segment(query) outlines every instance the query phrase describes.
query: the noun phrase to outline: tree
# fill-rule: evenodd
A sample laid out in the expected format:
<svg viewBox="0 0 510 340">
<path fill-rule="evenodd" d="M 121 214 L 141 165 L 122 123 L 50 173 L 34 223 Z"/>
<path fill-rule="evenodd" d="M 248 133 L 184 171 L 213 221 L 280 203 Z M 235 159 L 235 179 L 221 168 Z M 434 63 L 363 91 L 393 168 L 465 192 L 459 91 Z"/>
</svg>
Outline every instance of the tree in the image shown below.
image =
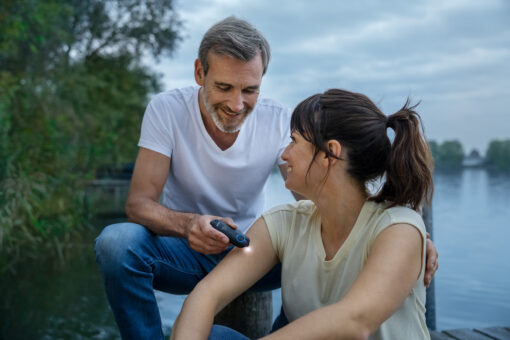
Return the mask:
<svg viewBox="0 0 510 340">
<path fill-rule="evenodd" d="M 437 142 L 433 140 L 429 141 L 428 140 L 429 147 L 431 151 L 432 156 L 434 160 L 434 163 L 436 163 L 439 157 L 439 146 Z"/>
<path fill-rule="evenodd" d="M 452 140 L 450 141 L 446 141 L 440 144 L 434 141 L 430 141 L 429 144 L 436 168 L 440 170 L 449 170 L 458 169 L 462 166 L 462 162 L 464 158 L 464 153 L 463 148 L 460 142 L 456 140 Z"/>
<path fill-rule="evenodd" d="M 462 166 L 462 161 L 464 157 L 464 153 L 463 148 L 460 142 L 455 140 L 450 141 L 446 141 L 441 144 L 440 149 L 440 163 L 442 167 L 450 169 L 459 168 Z"/>
<path fill-rule="evenodd" d="M 493 166 L 497 169 L 505 171 L 510 171 L 510 139 L 505 140 L 494 140 L 490 142 L 486 155 L 487 161 Z"/>
<path fill-rule="evenodd" d="M 468 156 L 472 158 L 481 158 L 480 152 L 476 149 L 472 149 Z"/>
<path fill-rule="evenodd" d="M 119 164 L 134 160 L 140 123 L 149 94 L 161 90 L 158 76 L 141 63 L 145 56 L 156 57 L 172 52 L 179 38 L 178 31 L 180 23 L 173 9 L 171 0 L 122 1 L 78 0 L 5 0 L 0 3 L 0 247 L 8 256 L 14 254 L 23 246 L 38 246 L 49 241 L 57 244 L 66 235 L 86 223 L 89 217 L 84 204 L 87 181 L 93 177 L 96 170 L 105 164 Z"/>
</svg>

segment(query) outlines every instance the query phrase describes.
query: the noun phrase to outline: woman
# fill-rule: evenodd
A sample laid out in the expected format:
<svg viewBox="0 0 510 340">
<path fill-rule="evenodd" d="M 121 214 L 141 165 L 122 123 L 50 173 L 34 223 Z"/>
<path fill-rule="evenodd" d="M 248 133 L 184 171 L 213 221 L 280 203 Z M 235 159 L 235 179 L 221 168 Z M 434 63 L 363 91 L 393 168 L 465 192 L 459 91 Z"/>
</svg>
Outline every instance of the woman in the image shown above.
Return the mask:
<svg viewBox="0 0 510 340">
<path fill-rule="evenodd" d="M 172 339 L 206 339 L 210 333 L 214 315 L 259 279 L 278 262 L 282 262 L 282 293 L 283 309 L 290 323 L 263 339 L 430 339 L 425 323 L 425 287 L 423 283 L 426 233 L 422 219 L 417 212 L 424 200 L 432 196 L 431 155 L 422 131 L 420 118 L 408 101 L 401 110 L 387 118 L 365 95 L 335 89 L 309 97 L 295 108 L 291 121 L 292 141 L 281 156 L 288 164 L 287 188 L 310 199 L 277 207 L 267 212 L 250 228 L 248 235 L 251 239 L 250 249 L 234 249 L 189 295 L 174 326 Z M 232 338 L 247 339 L 234 331 L 214 326 L 210 337 L 228 332 Z M 375 196 L 370 195 L 366 186 L 384 177 L 383 185 Z M 394 129 L 394 142 L 390 142 L 386 128 Z"/>
</svg>

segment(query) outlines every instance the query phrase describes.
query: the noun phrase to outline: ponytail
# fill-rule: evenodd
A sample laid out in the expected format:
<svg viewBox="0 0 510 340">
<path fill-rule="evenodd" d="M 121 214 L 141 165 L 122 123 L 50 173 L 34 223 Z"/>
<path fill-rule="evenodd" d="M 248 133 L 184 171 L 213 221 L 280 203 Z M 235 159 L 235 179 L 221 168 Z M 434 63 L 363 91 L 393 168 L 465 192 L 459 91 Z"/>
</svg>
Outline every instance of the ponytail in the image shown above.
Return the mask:
<svg viewBox="0 0 510 340">
<path fill-rule="evenodd" d="M 388 202 L 389 206 L 404 205 L 418 211 L 424 199 L 429 203 L 432 196 L 433 185 L 432 176 L 432 157 L 424 136 L 420 117 L 414 110 L 416 106 L 410 106 L 409 98 L 397 113 L 386 117 L 370 99 L 364 95 L 339 89 L 331 89 L 321 94 L 313 95 L 296 106 L 291 119 L 291 130 L 299 133 L 316 148 L 313 160 L 321 150 L 329 157 L 337 157 L 331 154 L 327 146 L 327 140 L 337 140 L 346 149 L 347 173 L 355 179 L 368 197 L 367 183 L 386 175 L 386 180 L 379 192 L 369 199 L 378 202 Z M 396 132 L 394 140 L 392 144 L 387 135 L 388 126 Z"/>
<path fill-rule="evenodd" d="M 430 203 L 433 191 L 432 166 L 432 159 L 430 150 L 424 137 L 422 121 L 418 113 L 414 111 L 417 105 L 411 106 L 408 98 L 405 105 L 397 112 L 387 118 L 386 126 L 393 129 L 396 132 L 386 164 L 386 180 L 378 194 L 370 199 L 379 202 L 387 201 L 391 202 L 391 206 L 402 205 L 409 205 L 413 210 L 418 210 L 424 201 Z"/>
</svg>

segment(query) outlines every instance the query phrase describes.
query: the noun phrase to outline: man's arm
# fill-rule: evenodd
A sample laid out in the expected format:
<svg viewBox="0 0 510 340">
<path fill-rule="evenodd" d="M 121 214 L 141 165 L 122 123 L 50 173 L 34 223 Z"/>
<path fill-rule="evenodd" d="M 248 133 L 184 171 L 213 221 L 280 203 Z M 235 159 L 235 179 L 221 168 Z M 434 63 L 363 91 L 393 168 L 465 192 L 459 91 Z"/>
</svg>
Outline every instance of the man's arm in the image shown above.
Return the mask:
<svg viewBox="0 0 510 340">
<path fill-rule="evenodd" d="M 171 162 L 170 158 L 157 152 L 144 148 L 140 148 L 137 157 L 126 204 L 126 213 L 130 221 L 140 224 L 159 235 L 167 235 L 187 238 L 192 249 L 205 254 L 218 253 L 226 249 L 229 244 L 228 238 L 213 228 L 209 224 L 212 219 L 220 219 L 232 226 L 236 227 L 234 222 L 229 218 L 176 211 L 167 208 L 157 202 L 160 196 L 169 172 Z"/>
</svg>

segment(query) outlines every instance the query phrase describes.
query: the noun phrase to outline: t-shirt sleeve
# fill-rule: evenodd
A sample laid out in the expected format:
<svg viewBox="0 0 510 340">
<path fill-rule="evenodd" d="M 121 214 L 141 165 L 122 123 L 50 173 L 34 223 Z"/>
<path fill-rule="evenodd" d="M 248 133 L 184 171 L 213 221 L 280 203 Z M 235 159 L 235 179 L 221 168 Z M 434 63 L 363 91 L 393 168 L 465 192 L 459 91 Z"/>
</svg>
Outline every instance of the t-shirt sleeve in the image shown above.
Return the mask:
<svg viewBox="0 0 510 340">
<path fill-rule="evenodd" d="M 156 96 L 148 105 L 143 118 L 139 143 L 138 144 L 139 147 L 143 147 L 162 154 L 168 157 L 171 157 L 174 145 L 173 141 L 174 137 L 170 122 L 170 112 L 160 96 Z"/>
<path fill-rule="evenodd" d="M 424 264 L 426 252 L 426 248 L 425 244 L 426 240 L 426 230 L 425 225 L 421 216 L 415 211 L 409 208 L 403 207 L 394 207 L 386 210 L 383 216 L 377 226 L 374 233 L 371 244 L 373 243 L 379 234 L 384 230 L 390 226 L 397 224 L 408 224 L 412 227 L 415 227 L 420 233 L 422 237 L 422 275 L 424 271 Z"/>
<path fill-rule="evenodd" d="M 287 163 L 286 162 L 282 160 L 281 156 L 286 147 L 288 146 L 291 140 L 290 137 L 291 132 L 290 129 L 290 124 L 291 114 L 290 110 L 286 109 L 283 109 L 284 111 L 282 115 L 283 117 L 280 128 L 281 130 L 282 136 L 279 147 L 278 154 L 278 165 L 283 165 L 281 164 Z"/>
<path fill-rule="evenodd" d="M 375 238 L 381 232 L 388 227 L 395 224 L 408 224 L 415 227 L 422 235 L 426 237 L 426 232 L 424 223 L 422 217 L 418 213 L 413 210 L 409 208 L 403 207 L 394 207 L 386 210 L 384 215 L 379 222 L 375 231 Z"/>
<path fill-rule="evenodd" d="M 282 261 L 284 254 L 285 244 L 288 239 L 291 221 L 291 212 L 292 208 L 289 204 L 285 204 L 273 208 L 266 212 L 262 215 L 266 223 L 271 239 L 274 249 L 278 258 Z"/>
</svg>

